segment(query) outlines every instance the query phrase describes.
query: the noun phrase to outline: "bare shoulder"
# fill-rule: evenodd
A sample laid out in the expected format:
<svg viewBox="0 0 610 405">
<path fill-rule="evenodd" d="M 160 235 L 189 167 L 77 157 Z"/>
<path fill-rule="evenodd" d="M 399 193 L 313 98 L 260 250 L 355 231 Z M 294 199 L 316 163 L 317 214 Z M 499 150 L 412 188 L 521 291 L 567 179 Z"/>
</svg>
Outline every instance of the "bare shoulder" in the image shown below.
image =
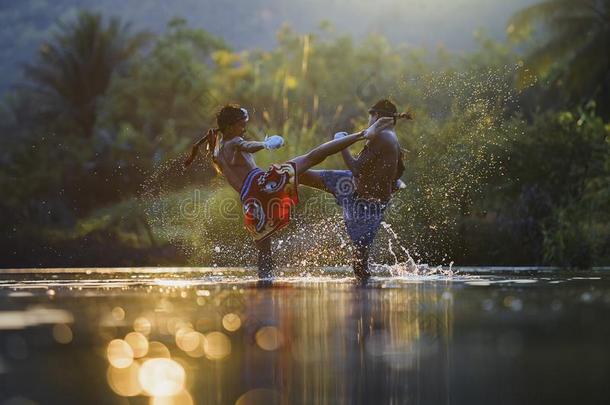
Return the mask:
<svg viewBox="0 0 610 405">
<path fill-rule="evenodd" d="M 383 130 L 376 136 L 375 140 L 372 145 L 376 149 L 385 151 L 397 149 L 395 148 L 400 146 L 399 145 L 398 139 L 394 131 L 388 130 Z"/>
<path fill-rule="evenodd" d="M 238 136 L 223 142 L 224 146 L 227 148 L 232 148 L 245 142 L 244 138 L 240 136 Z"/>
<path fill-rule="evenodd" d="M 240 136 L 238 136 L 231 138 L 231 139 L 224 142 L 226 144 L 236 144 L 244 142 L 244 138 Z"/>
</svg>

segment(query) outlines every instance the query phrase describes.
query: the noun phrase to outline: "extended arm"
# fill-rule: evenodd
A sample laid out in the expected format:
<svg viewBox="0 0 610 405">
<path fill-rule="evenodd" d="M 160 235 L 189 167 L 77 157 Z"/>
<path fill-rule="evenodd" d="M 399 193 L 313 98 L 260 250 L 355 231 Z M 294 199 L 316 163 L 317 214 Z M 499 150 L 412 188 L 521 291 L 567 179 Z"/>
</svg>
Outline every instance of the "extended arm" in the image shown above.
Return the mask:
<svg viewBox="0 0 610 405">
<path fill-rule="evenodd" d="M 247 141 L 240 137 L 235 139 L 233 147 L 237 150 L 246 152 L 250 153 L 254 153 L 266 148 L 264 142 L 256 141 Z"/>
<path fill-rule="evenodd" d="M 267 136 L 263 142 L 255 141 L 246 141 L 240 137 L 233 139 L 233 147 L 238 150 L 250 153 L 254 153 L 259 151 L 262 149 L 268 149 L 272 150 L 277 149 L 283 146 L 284 142 L 283 138 L 279 135 L 274 135 L 270 136 Z"/>
<path fill-rule="evenodd" d="M 346 149 L 341 150 L 341 154 L 344 161 L 349 170 L 356 176 L 359 168 L 358 160 L 353 157 L 347 147 Z M 334 139 L 340 139 L 349 135 L 347 132 L 338 132 L 334 135 Z"/>
</svg>

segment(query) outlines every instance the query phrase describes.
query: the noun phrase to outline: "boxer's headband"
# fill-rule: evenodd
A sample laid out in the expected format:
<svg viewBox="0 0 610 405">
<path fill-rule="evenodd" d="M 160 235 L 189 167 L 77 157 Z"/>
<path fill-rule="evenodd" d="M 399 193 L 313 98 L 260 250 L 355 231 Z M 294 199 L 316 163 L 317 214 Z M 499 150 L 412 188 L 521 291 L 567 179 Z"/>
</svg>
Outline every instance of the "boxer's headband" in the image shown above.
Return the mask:
<svg viewBox="0 0 610 405">
<path fill-rule="evenodd" d="M 395 112 L 397 111 L 393 111 L 377 108 L 371 107 L 368 111 L 369 114 L 377 113 L 382 114 L 389 115 L 387 116 L 392 116 L 397 113 Z"/>
<path fill-rule="evenodd" d="M 242 113 L 242 116 L 238 118 L 233 122 L 230 124 L 233 124 L 243 119 L 245 119 L 247 123 L 249 120 L 249 115 L 248 111 L 244 108 L 243 107 L 241 108 L 240 109 Z"/>
</svg>

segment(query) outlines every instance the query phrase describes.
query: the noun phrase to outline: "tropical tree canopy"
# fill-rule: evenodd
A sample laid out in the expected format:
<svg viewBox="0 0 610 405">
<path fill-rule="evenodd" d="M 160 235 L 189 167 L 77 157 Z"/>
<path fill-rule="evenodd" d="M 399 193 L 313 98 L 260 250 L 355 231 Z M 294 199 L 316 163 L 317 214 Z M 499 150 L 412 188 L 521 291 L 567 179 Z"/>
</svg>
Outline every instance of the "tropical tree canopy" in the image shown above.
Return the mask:
<svg viewBox="0 0 610 405">
<path fill-rule="evenodd" d="M 551 86 L 562 89 L 562 93 L 576 103 L 597 100 L 602 110 L 607 113 L 610 109 L 610 0 L 549 0 L 524 9 L 512 16 L 507 29 L 509 38 L 518 43 L 524 43 L 531 39 L 533 43 L 529 48 L 519 80 L 522 88 L 531 83 L 531 72 Z"/>
<path fill-rule="evenodd" d="M 81 12 L 78 18 L 67 23 L 60 23 L 51 40 L 43 43 L 38 52 L 38 59 L 35 63 L 26 65 L 24 70 L 25 76 L 31 81 L 30 90 L 38 94 L 38 111 L 45 116 L 63 116 L 79 134 L 85 137 L 91 137 L 96 118 L 96 106 L 100 98 L 105 92 L 116 69 L 142 47 L 150 37 L 149 33 L 142 32 L 131 34 L 130 24 L 123 24 L 119 18 L 112 18 L 106 23 L 100 14 Z"/>
</svg>

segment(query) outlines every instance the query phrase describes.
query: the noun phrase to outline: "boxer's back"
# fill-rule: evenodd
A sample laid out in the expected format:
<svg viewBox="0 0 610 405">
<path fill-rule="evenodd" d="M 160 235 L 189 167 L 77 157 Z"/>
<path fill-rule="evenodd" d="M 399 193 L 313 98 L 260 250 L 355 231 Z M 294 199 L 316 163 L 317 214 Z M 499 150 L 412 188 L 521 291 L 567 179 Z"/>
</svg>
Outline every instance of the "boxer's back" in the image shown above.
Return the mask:
<svg viewBox="0 0 610 405">
<path fill-rule="evenodd" d="M 362 165 L 358 173 L 356 189 L 358 196 L 362 198 L 386 201 L 390 199 L 395 188 L 396 181 L 402 173 L 403 168 L 401 158 L 401 149 L 396 134 L 390 130 L 384 130 L 375 139 L 367 143 L 359 156 L 359 160 L 362 159 Z"/>
</svg>

